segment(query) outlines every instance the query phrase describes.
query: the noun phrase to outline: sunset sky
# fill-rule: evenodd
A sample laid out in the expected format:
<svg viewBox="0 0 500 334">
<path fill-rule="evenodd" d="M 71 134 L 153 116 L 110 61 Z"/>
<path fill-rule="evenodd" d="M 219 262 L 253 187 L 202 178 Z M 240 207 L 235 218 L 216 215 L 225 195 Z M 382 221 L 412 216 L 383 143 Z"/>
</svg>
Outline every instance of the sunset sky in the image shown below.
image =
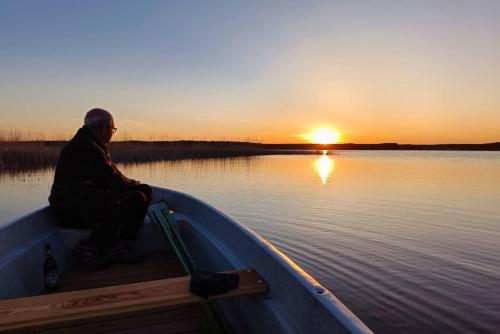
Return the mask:
<svg viewBox="0 0 500 334">
<path fill-rule="evenodd" d="M 0 0 L 0 128 L 13 128 L 38 132 L 70 134 L 81 125 L 85 111 L 98 106 L 110 110 L 115 116 L 119 135 L 144 138 L 251 140 L 261 142 L 303 142 L 307 133 L 318 127 L 334 128 L 340 133 L 342 142 L 367 143 L 391 142 L 406 143 L 482 143 L 500 141 L 500 1 L 421 0 L 409 1 L 55 1 L 14 1 Z"/>
</svg>

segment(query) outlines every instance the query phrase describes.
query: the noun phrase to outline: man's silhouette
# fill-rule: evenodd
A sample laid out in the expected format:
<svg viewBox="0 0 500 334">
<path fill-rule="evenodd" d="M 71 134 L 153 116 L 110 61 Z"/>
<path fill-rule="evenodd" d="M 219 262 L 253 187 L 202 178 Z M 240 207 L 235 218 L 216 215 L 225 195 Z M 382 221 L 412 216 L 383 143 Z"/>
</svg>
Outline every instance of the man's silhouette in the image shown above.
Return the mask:
<svg viewBox="0 0 500 334">
<path fill-rule="evenodd" d="M 125 177 L 117 168 L 111 159 L 108 148 L 109 143 L 116 129 L 112 115 L 104 109 L 97 108 L 89 111 L 84 118 L 84 125 L 67 144 L 59 155 L 49 201 L 54 212 L 64 226 L 75 228 L 88 228 L 93 230 L 87 239 L 81 241 L 74 250 L 75 257 L 89 270 L 99 270 L 107 268 L 110 262 L 140 262 L 144 256 L 133 250 L 127 241 L 135 239 L 142 225 L 152 194 L 151 188 L 147 185 Z"/>
</svg>

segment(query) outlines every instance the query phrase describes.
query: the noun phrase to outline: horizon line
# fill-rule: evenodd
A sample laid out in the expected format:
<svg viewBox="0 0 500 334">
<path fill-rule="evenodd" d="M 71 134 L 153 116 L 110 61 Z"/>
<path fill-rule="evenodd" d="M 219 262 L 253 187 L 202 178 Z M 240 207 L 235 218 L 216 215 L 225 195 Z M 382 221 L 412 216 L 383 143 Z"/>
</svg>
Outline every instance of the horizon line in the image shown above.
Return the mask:
<svg viewBox="0 0 500 334">
<path fill-rule="evenodd" d="M 366 143 L 344 142 L 346 143 L 331 143 L 327 144 L 317 143 L 271 143 L 247 141 L 229 140 L 210 140 L 188 139 L 166 140 L 153 140 L 127 139 L 125 140 L 114 140 L 110 143 L 125 143 L 129 142 L 146 143 L 167 143 L 182 142 L 205 143 L 234 143 L 260 145 L 281 145 L 304 146 L 310 145 L 323 147 L 337 145 L 370 145 L 403 146 L 426 146 L 465 145 L 469 146 L 472 145 L 476 146 L 483 145 L 500 145 L 500 140 L 491 142 L 479 143 L 440 143 L 424 144 L 408 143 L 388 142 Z M 19 143 L 52 142 L 68 142 L 70 139 L 55 139 L 13 140 L 3 140 L 0 137 L 0 143 Z"/>
</svg>

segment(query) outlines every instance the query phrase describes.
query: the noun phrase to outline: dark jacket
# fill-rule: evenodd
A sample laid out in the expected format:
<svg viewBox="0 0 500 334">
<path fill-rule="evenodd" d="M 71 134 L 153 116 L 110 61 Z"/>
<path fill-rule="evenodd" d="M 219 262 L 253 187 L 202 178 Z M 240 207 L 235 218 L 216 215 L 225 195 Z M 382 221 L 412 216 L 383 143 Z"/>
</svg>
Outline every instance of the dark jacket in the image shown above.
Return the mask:
<svg viewBox="0 0 500 334">
<path fill-rule="evenodd" d="M 51 206 L 57 206 L 60 204 L 71 202 L 79 197 L 82 191 L 88 191 L 89 187 L 95 190 L 105 190 L 118 191 L 127 189 L 130 186 L 139 184 L 139 182 L 125 177 L 117 168 L 112 161 L 108 149 L 97 141 L 89 128 L 83 126 L 68 143 L 62 150 L 59 156 L 55 172 L 54 180 L 49 198 Z"/>
</svg>

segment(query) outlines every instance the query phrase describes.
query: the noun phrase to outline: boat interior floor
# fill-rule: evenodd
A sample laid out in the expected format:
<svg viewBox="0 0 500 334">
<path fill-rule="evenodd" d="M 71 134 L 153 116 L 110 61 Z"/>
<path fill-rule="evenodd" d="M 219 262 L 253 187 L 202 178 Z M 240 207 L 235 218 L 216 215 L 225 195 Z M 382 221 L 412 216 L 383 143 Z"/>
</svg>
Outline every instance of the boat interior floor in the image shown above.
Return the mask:
<svg viewBox="0 0 500 334">
<path fill-rule="evenodd" d="M 117 334 L 144 333 L 211 333 L 211 326 L 200 304 L 194 304 L 167 308 L 159 311 L 122 316 L 113 316 L 93 323 L 73 324 L 71 327 L 52 329 L 38 333 L 70 333 L 75 334 L 82 333 L 113 333 Z M 87 271 L 80 266 L 69 272 L 61 273 L 60 278 L 60 289 L 56 292 L 70 291 L 147 281 L 160 279 L 177 277 L 186 275 L 181 264 L 172 251 L 155 251 L 147 254 L 145 262 L 137 264 L 112 264 L 107 270 L 94 272 Z"/>
</svg>

